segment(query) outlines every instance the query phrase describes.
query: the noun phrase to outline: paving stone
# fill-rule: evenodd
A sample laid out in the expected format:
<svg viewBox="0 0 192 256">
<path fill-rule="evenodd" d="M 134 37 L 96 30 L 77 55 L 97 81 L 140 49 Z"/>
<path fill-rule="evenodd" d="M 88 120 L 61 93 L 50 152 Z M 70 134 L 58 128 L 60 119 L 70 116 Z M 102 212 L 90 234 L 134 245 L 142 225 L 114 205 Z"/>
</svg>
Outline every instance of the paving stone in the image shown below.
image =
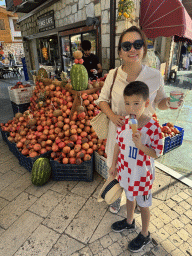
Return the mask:
<svg viewBox="0 0 192 256">
<path fill-rule="evenodd" d="M 6 229 L 16 220 L 17 220 L 19 216 L 20 216 L 35 202 L 37 198 L 24 192 L 23 192 L 16 198 L 6 206 L 0 211 L 0 226 Z"/>
<path fill-rule="evenodd" d="M 14 255 L 15 256 L 35 255 L 45 255 L 47 254 L 58 239 L 60 235 L 54 231 L 42 225 L 40 225 L 32 234 Z"/>
<path fill-rule="evenodd" d="M 179 216 L 178 219 L 179 220 L 183 223 L 186 224 L 190 222 L 191 220 L 183 214 L 184 215 Z"/>
<path fill-rule="evenodd" d="M 149 226 L 149 230 L 151 234 L 157 231 L 157 229 L 155 225 L 154 225 L 150 222 Z"/>
<path fill-rule="evenodd" d="M 101 180 L 101 179 L 97 177 L 97 178 L 92 181 L 94 182 L 79 182 L 71 191 L 71 192 L 79 195 L 83 197 L 88 198 L 89 198 L 91 194 L 92 195 L 94 191 L 99 184 Z"/>
<path fill-rule="evenodd" d="M 18 166 L 18 160 L 16 159 L 10 159 L 9 161 L 5 162 L 2 164 L 1 165 L 1 172 L 6 173 L 8 171 L 16 169 Z"/>
<path fill-rule="evenodd" d="M 89 244 L 89 247 L 94 255 L 100 253 L 98 252 L 102 252 L 104 248 L 103 247 L 99 239 L 95 241 L 94 242 Z"/>
<path fill-rule="evenodd" d="M 124 236 L 119 240 L 117 241 L 120 246 L 124 252 L 125 249 L 126 250 L 127 250 L 128 244 L 128 240 L 126 236 Z"/>
<path fill-rule="evenodd" d="M 5 256 L 12 256 L 20 247 L 37 227 L 39 226 L 43 219 L 41 217 L 34 214 L 30 212 L 26 211 L 21 217 L 14 222 L 12 226 L 5 231 L 1 236 L 0 243 L 0 255 Z"/>
<path fill-rule="evenodd" d="M 32 184 L 25 190 L 26 192 L 33 195 L 37 197 L 40 197 L 50 189 L 55 183 L 55 181 L 50 180 L 50 181 L 42 186 L 36 186 Z"/>
<path fill-rule="evenodd" d="M 0 198 L 0 210 L 6 206 L 9 202 L 9 201 L 3 198 Z"/>
<path fill-rule="evenodd" d="M 180 221 L 177 219 L 176 219 L 172 221 L 171 224 L 178 229 L 179 229 L 183 228 L 184 224 Z"/>
<path fill-rule="evenodd" d="M 177 205 L 173 207 L 173 210 L 179 214 L 181 215 L 186 211 L 182 206 L 178 205 Z"/>
<path fill-rule="evenodd" d="M 5 233 L 5 229 L 4 229 L 0 227 L 0 237 L 4 231 Z"/>
<path fill-rule="evenodd" d="M 110 238 L 114 241 L 112 242 L 115 242 L 122 239 L 122 237 L 121 233 L 113 232 L 113 231 L 109 233 Z"/>
<path fill-rule="evenodd" d="M 171 235 L 177 232 L 177 228 L 175 228 L 175 226 L 170 223 L 168 223 L 168 224 L 164 226 L 164 229 Z"/>
<path fill-rule="evenodd" d="M 184 229 L 180 229 L 177 233 L 184 241 L 187 241 L 190 237 L 189 233 Z"/>
<path fill-rule="evenodd" d="M 161 219 L 158 218 L 154 219 L 150 222 L 159 229 L 163 227 L 164 225 L 163 221 Z"/>
<path fill-rule="evenodd" d="M 162 204 L 161 204 L 158 206 L 160 210 L 161 210 L 165 213 L 169 210 L 171 209 L 164 203 Z"/>
<path fill-rule="evenodd" d="M 68 234 L 78 240 L 84 243 L 88 243 L 88 242 L 92 236 L 102 219 L 106 211 L 106 204 L 98 203 L 96 199 L 94 198 L 89 198 L 89 199 L 70 224 L 65 231 L 67 235 Z M 98 210 L 99 207 L 99 212 Z"/>
<path fill-rule="evenodd" d="M 47 217 L 47 216 L 54 208 L 63 198 L 63 195 L 60 194 L 56 192 L 49 190 L 39 198 L 29 209 L 31 211 L 43 217 Z"/>
<path fill-rule="evenodd" d="M 184 192 L 190 196 L 192 195 L 192 189 L 188 188 L 183 191 Z"/>
<path fill-rule="evenodd" d="M 177 249 L 173 251 L 172 250 L 172 255 L 177 256 L 186 256 L 186 254 L 184 254 L 181 250 Z"/>
<path fill-rule="evenodd" d="M 121 218 L 123 217 L 116 215 L 115 215 L 111 213 L 107 210 L 104 216 L 99 224 L 90 240 L 90 243 L 100 238 L 101 238 L 106 235 L 110 232 L 111 232 L 111 225 L 115 222 L 123 219 Z M 105 203 L 101 203 L 104 205 L 101 207 L 106 207 L 106 205 Z M 119 235 L 121 236 L 120 233 Z"/>
<path fill-rule="evenodd" d="M 17 179 L 22 175 L 20 175 L 10 170 L 9 171 L 5 173 L 5 174 L 1 176 L 0 183 L 0 191 L 1 191 L 8 186 Z M 2 166 L 1 167 L 2 169 Z"/>
<path fill-rule="evenodd" d="M 192 197 L 190 197 L 185 200 L 188 202 L 191 206 L 192 204 Z"/>
<path fill-rule="evenodd" d="M 174 201 L 179 203 L 180 202 L 184 199 L 180 197 L 181 196 L 175 195 L 174 196 L 173 195 L 171 199 L 174 200 Z"/>
<path fill-rule="evenodd" d="M 100 239 L 100 242 L 104 249 L 105 248 L 106 248 L 112 244 L 113 242 L 110 236 L 108 235 L 105 236 Z"/>
<path fill-rule="evenodd" d="M 120 245 L 116 242 L 114 243 L 107 248 L 110 250 L 110 251 L 112 255 L 112 256 L 116 256 L 123 252 L 122 247 L 121 249 Z"/>
<path fill-rule="evenodd" d="M 190 223 L 189 223 L 184 227 L 187 232 L 192 236 L 192 224 Z"/>
<path fill-rule="evenodd" d="M 175 206 L 176 204 L 176 202 L 171 199 L 169 199 L 165 202 L 167 206 L 171 208 Z"/>
<path fill-rule="evenodd" d="M 162 204 L 162 200 L 160 200 L 156 198 L 153 197 L 152 200 L 152 206 L 150 206 L 150 210 L 156 207 L 156 206 L 160 206 L 158 205 Z"/>
<path fill-rule="evenodd" d="M 161 244 L 164 249 L 168 252 L 170 252 L 176 249 L 175 245 L 172 243 L 167 239 L 167 240 L 162 241 Z"/>
<path fill-rule="evenodd" d="M 10 201 L 11 201 L 24 191 L 25 189 L 31 185 L 31 174 L 28 172 L 21 176 L 8 186 L 1 191 L 0 192 L 0 197 L 2 197 Z"/>
<path fill-rule="evenodd" d="M 167 175 L 160 173 L 156 172 L 155 182 L 154 182 L 152 190 L 153 198 L 159 199 L 162 200 L 166 200 L 167 194 L 167 189 L 169 186 L 171 179 L 171 177 Z"/>
<path fill-rule="evenodd" d="M 104 249 L 103 251 L 98 253 L 99 254 L 95 254 L 95 256 L 112 256 L 111 251 L 110 253 L 109 249 Z"/>
<path fill-rule="evenodd" d="M 170 210 L 165 213 L 173 220 L 175 219 L 180 215 L 178 213 L 171 208 Z"/>
<path fill-rule="evenodd" d="M 192 255 L 192 248 L 191 244 L 190 244 L 187 242 L 183 243 L 179 248 L 185 255 L 190 255 L 188 256 Z"/>
<path fill-rule="evenodd" d="M 27 170 L 18 163 L 18 164 L 13 167 L 15 168 L 12 168 L 12 172 L 13 171 L 17 173 L 22 174 L 28 173 L 28 170 Z"/>
<path fill-rule="evenodd" d="M 183 242 L 183 241 L 180 236 L 176 235 L 178 234 L 174 234 L 168 238 L 176 247 L 179 247 Z"/>
<path fill-rule="evenodd" d="M 48 256 L 70 256 L 77 251 L 78 251 L 85 246 L 84 245 L 78 241 L 70 237 L 65 234 L 63 234 L 53 246 L 51 250 L 47 255 Z"/>
<path fill-rule="evenodd" d="M 152 252 L 155 254 L 153 255 L 160 256 L 168 256 L 169 255 L 167 251 L 165 251 L 163 247 L 159 245 L 160 246 L 156 246 L 156 247 L 152 249 Z"/>
<path fill-rule="evenodd" d="M 185 215 L 192 220 L 192 210 L 189 210 L 185 212 Z"/>
<path fill-rule="evenodd" d="M 181 206 L 186 210 L 190 209 L 191 207 L 192 206 L 185 201 L 183 201 L 180 203 L 180 207 Z"/>
<path fill-rule="evenodd" d="M 85 247 L 80 250 L 79 251 L 79 255 L 85 256 L 83 255 L 87 256 L 85 255 L 89 256 L 92 256 L 93 254 L 90 249 L 89 246 L 87 246 Z"/>
<path fill-rule="evenodd" d="M 169 236 L 169 235 L 164 228 L 161 228 L 161 229 L 155 232 L 158 236 L 159 237 L 159 241 L 162 241 L 168 238 Z"/>
<path fill-rule="evenodd" d="M 87 201 L 84 198 L 79 196 L 72 193 L 70 193 L 61 201 L 47 217 L 43 222 L 43 224 L 47 226 L 60 233 L 63 233 L 66 228 L 85 203 Z"/>
<path fill-rule="evenodd" d="M 55 183 L 51 188 L 51 190 L 52 190 L 61 194 L 65 195 L 71 191 L 78 183 L 78 181 L 59 181 Z"/>
<path fill-rule="evenodd" d="M 188 194 L 183 191 L 181 192 L 177 195 L 186 200 L 189 196 Z"/>
</svg>

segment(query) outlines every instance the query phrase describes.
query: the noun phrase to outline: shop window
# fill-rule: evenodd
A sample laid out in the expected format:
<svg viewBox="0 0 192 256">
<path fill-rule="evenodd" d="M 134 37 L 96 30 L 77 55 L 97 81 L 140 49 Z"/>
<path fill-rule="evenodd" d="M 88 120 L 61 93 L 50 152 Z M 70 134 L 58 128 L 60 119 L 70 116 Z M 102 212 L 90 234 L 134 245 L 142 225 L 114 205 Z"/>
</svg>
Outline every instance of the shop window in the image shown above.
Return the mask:
<svg viewBox="0 0 192 256">
<path fill-rule="evenodd" d="M 0 30 L 5 30 L 5 24 L 3 19 L 0 19 Z"/>
<path fill-rule="evenodd" d="M 62 53 L 61 51 L 62 57 L 62 64 L 64 72 L 67 72 L 69 76 L 71 68 L 73 64 L 73 52 L 77 50 L 82 50 L 81 46 L 81 42 L 84 40 L 88 40 L 90 41 L 92 46 L 91 51 L 94 54 L 98 54 L 97 47 L 97 35 L 96 30 L 91 30 L 93 31 L 84 32 L 76 34 L 69 34 L 70 32 L 68 31 L 66 36 L 61 36 L 61 45 Z"/>
<path fill-rule="evenodd" d="M 19 24 L 17 24 L 17 19 L 13 19 L 14 30 L 17 31 L 21 31 L 20 28 Z"/>
<path fill-rule="evenodd" d="M 38 60 L 39 64 L 47 66 L 52 66 L 56 67 L 56 66 L 60 61 L 59 57 L 59 53 L 58 40 L 57 35 L 53 35 L 51 36 L 37 39 L 37 46 Z"/>
</svg>

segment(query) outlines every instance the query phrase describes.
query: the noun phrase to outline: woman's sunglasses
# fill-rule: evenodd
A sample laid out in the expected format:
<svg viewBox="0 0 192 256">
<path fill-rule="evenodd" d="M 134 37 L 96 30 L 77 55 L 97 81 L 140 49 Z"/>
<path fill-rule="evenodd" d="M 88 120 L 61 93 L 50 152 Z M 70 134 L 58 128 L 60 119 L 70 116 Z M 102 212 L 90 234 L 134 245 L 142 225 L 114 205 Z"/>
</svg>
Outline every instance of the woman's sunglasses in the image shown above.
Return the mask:
<svg viewBox="0 0 192 256">
<path fill-rule="evenodd" d="M 132 43 L 128 41 L 121 43 L 121 48 L 125 51 L 130 51 L 133 44 L 133 47 L 137 50 L 141 49 L 144 44 L 144 41 L 142 40 L 137 40 Z"/>
</svg>

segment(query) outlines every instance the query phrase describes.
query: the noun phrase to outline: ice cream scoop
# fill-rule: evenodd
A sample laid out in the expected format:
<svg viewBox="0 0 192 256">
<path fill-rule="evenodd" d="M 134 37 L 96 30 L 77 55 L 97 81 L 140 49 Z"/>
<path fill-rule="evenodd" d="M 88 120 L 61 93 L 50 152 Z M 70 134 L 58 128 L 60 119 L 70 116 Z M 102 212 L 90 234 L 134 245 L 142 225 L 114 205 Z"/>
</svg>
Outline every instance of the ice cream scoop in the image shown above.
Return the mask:
<svg viewBox="0 0 192 256">
<path fill-rule="evenodd" d="M 138 127 L 138 123 L 136 119 L 135 118 L 130 118 L 129 123 L 130 126 L 132 130 L 133 134 L 134 135 L 137 131 Z M 131 115 L 129 116 L 131 117 Z"/>
</svg>

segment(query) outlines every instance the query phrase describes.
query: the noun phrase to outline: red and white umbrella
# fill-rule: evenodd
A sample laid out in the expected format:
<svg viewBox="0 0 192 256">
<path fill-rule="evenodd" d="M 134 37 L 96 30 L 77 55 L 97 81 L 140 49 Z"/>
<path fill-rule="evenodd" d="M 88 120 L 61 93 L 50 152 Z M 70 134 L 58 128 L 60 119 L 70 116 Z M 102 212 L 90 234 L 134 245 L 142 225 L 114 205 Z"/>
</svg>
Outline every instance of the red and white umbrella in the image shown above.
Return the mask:
<svg viewBox="0 0 192 256">
<path fill-rule="evenodd" d="M 192 21 L 189 15 L 180 0 L 141 0 L 140 19 L 140 25 L 142 29 L 145 33 L 148 38 L 155 38 L 160 36 L 169 37 L 176 35 L 187 38 L 192 39 Z"/>
</svg>

